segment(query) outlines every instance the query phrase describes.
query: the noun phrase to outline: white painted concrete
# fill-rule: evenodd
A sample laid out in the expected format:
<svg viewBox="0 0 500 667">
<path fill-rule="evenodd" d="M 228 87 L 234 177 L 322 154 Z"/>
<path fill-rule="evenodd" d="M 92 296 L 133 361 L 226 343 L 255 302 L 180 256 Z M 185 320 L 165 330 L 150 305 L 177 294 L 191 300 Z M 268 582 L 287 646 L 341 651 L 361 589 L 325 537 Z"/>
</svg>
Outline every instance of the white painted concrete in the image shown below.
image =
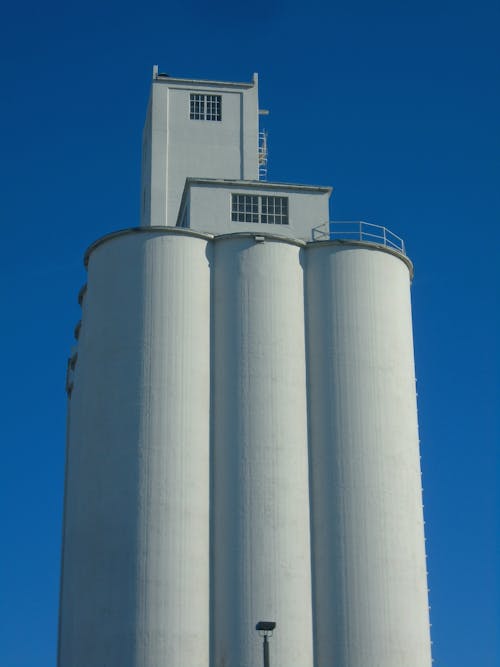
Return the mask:
<svg viewBox="0 0 500 667">
<path fill-rule="evenodd" d="M 307 311 L 309 403 L 313 533 L 312 549 L 315 586 L 316 667 L 430 667 L 431 661 L 419 452 L 408 267 L 400 258 L 375 248 L 325 243 L 311 244 L 307 250 Z"/>
<path fill-rule="evenodd" d="M 241 232 L 266 233 L 307 241 L 311 240 L 313 228 L 323 224 L 329 220 L 329 199 L 332 188 L 324 187 L 274 183 L 207 179 L 188 179 L 184 190 L 178 223 L 191 229 L 218 235 Z M 289 224 L 285 225 L 235 222 L 231 220 L 231 194 L 284 197 L 288 198 Z"/>
<path fill-rule="evenodd" d="M 247 84 L 160 77 L 156 69 L 144 131 L 141 228 L 113 234 L 91 247 L 78 348 L 68 371 L 69 415 L 61 605 L 59 667 L 257 667 L 261 662 L 262 642 L 253 628 L 259 619 L 278 622 L 271 646 L 273 666 L 292 667 L 431 667 L 408 266 L 403 257 L 367 243 L 310 242 L 312 228 L 328 221 L 329 188 L 257 182 L 258 110 L 257 78 Z M 231 193 L 289 197 L 289 225 L 231 222 Z M 222 121 L 189 120 L 189 95 L 193 93 L 222 95 Z"/>
<path fill-rule="evenodd" d="M 153 80 L 150 100 L 143 135 L 141 226 L 175 226 L 186 177 L 202 177 L 258 180 L 258 80 L 255 74 L 252 83 L 213 82 L 167 78 Z M 190 115 L 190 93 L 222 96 L 222 121 L 191 120 Z"/>
<path fill-rule="evenodd" d="M 313 660 L 306 396 L 302 249 L 299 245 L 268 239 L 262 243 L 236 236 L 216 241 L 214 259 L 214 382 L 213 387 L 214 421 L 213 458 L 214 491 L 213 576 L 214 667 L 255 667 L 262 663 L 262 642 L 254 628 L 258 620 L 276 620 L 277 627 L 271 646 L 273 664 L 294 667 L 312 667 Z"/>
<path fill-rule="evenodd" d="M 206 241 L 183 231 L 165 230 L 115 236 L 95 248 L 90 256 L 88 281 L 70 411 L 62 582 L 59 667 L 207 667 L 209 658 L 209 443 L 210 387 L 210 249 Z"/>
<path fill-rule="evenodd" d="M 186 229 L 163 229 L 122 232 L 96 244 L 90 254 L 88 287 L 82 295 L 83 314 L 70 404 L 59 667 L 210 667 L 259 665 L 262 644 L 253 627 L 258 620 L 275 620 L 278 626 L 272 641 L 273 664 L 309 667 L 430 667 L 429 627 L 413 359 L 408 264 L 398 255 L 368 244 L 306 243 L 269 235 L 259 240 L 247 233 L 209 237 Z"/>
</svg>

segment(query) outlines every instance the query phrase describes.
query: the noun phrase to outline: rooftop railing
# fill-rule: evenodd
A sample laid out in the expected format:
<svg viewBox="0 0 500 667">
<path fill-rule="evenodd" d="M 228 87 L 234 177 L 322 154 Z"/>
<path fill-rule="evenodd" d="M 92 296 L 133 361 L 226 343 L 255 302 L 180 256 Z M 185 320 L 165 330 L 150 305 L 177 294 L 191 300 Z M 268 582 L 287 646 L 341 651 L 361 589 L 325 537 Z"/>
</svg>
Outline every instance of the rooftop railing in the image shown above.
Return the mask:
<svg viewBox="0 0 500 667">
<path fill-rule="evenodd" d="M 362 221 L 331 221 L 313 228 L 312 233 L 312 237 L 314 241 L 336 240 L 351 240 L 367 242 L 381 245 L 406 255 L 404 241 L 398 236 L 385 227 Z"/>
</svg>

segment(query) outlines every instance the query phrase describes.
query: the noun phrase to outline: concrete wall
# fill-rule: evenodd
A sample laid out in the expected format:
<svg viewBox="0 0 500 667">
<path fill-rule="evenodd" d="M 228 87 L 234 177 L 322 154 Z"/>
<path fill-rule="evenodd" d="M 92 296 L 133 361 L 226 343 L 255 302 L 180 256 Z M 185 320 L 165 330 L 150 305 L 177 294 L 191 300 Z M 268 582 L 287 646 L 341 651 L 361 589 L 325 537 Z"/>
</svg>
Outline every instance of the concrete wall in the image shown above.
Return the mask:
<svg viewBox="0 0 500 667">
<path fill-rule="evenodd" d="M 261 662 L 261 641 L 253 627 L 259 619 L 278 622 L 271 646 L 272 664 L 298 667 L 430 667 L 429 627 L 412 340 L 408 261 L 396 254 L 363 243 L 303 242 L 268 236 L 261 243 L 244 233 L 216 238 L 182 229 L 138 230 L 115 234 L 96 244 L 90 252 L 89 272 L 69 416 L 59 667 L 253 667 Z"/>
<path fill-rule="evenodd" d="M 118 236 L 96 248 L 90 256 L 88 282 L 69 417 L 59 654 L 59 667 L 206 667 L 209 659 L 209 548 L 210 278 L 208 241 L 181 232 L 168 235 L 154 233 Z"/>
<path fill-rule="evenodd" d="M 223 234 L 243 232 L 276 234 L 292 239 L 311 240 L 312 228 L 329 221 L 329 190 L 304 189 L 282 186 L 262 185 L 228 184 L 203 184 L 189 183 L 188 205 L 189 209 L 188 222 L 189 228 L 214 234 Z M 289 210 L 289 225 L 231 222 L 231 193 L 242 194 L 287 197 Z"/>
<path fill-rule="evenodd" d="M 144 209 L 141 219 L 142 226 L 175 226 L 186 177 L 207 177 L 258 180 L 258 90 L 256 78 L 254 85 L 217 85 L 204 82 L 185 82 L 165 79 L 153 81 L 150 105 L 146 118 L 145 129 L 151 124 L 151 129 L 143 133 L 143 145 L 142 187 L 148 204 Z M 222 121 L 190 120 L 190 93 L 222 95 Z"/>
<path fill-rule="evenodd" d="M 156 141 L 154 147 L 152 140 L 152 94 L 147 107 L 145 124 L 143 129 L 142 140 L 141 173 L 141 191 L 140 214 L 141 225 L 145 226 L 147 221 L 151 220 L 151 212 L 153 204 L 152 198 L 153 196 L 152 183 L 153 161 L 155 165 L 155 175 L 157 170 L 161 165 L 161 158 L 156 151 L 157 148 Z M 162 194 L 155 189 L 155 202 L 154 206 L 156 209 L 162 200 Z M 158 176 L 155 176 L 155 182 L 158 182 Z M 153 158 L 153 149 L 155 149 L 154 161 Z"/>
<path fill-rule="evenodd" d="M 306 282 L 310 439 L 313 533 L 312 547 L 315 597 L 316 657 L 318 667 L 431 667 L 428 603 L 411 319 L 409 268 L 395 255 L 369 247 L 330 244 L 326 242 L 308 246 Z"/>
<path fill-rule="evenodd" d="M 312 667 L 313 660 L 307 433 L 307 416 L 302 254 L 301 246 L 269 239 L 264 244 L 236 236 L 216 241 L 214 271 L 214 416 L 213 462 L 214 478 L 213 513 L 213 574 L 214 666 L 254 667 L 261 664 L 262 645 L 253 627 L 258 620 L 276 620 L 279 627 L 272 640 L 273 664 L 297 667 Z"/>
</svg>

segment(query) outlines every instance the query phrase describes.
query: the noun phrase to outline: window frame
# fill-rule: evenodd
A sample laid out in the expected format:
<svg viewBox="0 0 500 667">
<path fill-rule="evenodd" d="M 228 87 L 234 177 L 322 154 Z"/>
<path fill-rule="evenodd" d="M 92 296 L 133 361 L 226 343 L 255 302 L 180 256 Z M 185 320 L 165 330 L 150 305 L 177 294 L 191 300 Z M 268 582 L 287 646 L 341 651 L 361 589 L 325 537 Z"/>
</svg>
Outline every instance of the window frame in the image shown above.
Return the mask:
<svg viewBox="0 0 500 667">
<path fill-rule="evenodd" d="M 222 94 L 211 94 L 195 92 L 189 92 L 189 119 L 213 122 L 222 122 Z"/>
<path fill-rule="evenodd" d="M 231 222 L 249 224 L 290 225 L 289 212 L 289 197 L 277 195 L 270 195 L 236 192 L 232 192 L 230 200 L 230 214 Z"/>
</svg>

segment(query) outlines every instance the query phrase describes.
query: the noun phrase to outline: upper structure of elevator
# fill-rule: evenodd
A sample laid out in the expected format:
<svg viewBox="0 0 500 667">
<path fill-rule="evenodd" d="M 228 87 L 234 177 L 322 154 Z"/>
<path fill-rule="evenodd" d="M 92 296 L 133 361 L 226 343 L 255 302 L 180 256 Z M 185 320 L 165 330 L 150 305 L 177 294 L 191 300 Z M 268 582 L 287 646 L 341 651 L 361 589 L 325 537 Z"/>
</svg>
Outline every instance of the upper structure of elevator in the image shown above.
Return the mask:
<svg viewBox="0 0 500 667">
<path fill-rule="evenodd" d="M 248 232 L 256 234 L 268 233 L 306 241 L 312 240 L 313 229 L 329 220 L 329 198 L 333 188 L 262 181 L 267 157 L 267 144 L 265 132 L 259 132 L 259 117 L 267 112 L 259 109 L 257 73 L 248 83 L 176 78 L 159 72 L 154 65 L 150 98 L 147 110 L 142 142 L 141 227 L 181 227 L 215 235 Z"/>
</svg>

